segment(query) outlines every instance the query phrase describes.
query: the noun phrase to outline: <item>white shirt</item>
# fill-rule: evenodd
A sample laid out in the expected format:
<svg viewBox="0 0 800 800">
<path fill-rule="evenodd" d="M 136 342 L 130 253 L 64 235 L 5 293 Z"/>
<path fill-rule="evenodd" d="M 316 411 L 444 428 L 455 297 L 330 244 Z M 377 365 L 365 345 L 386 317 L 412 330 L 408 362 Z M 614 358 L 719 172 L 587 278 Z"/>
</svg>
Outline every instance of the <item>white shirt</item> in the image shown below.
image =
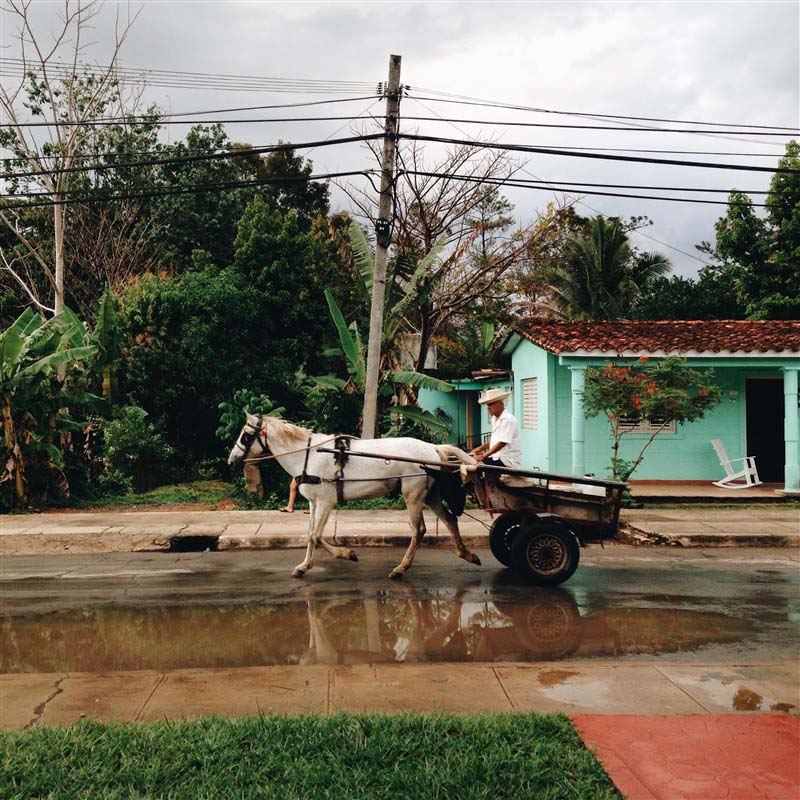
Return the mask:
<svg viewBox="0 0 800 800">
<path fill-rule="evenodd" d="M 491 427 L 490 448 L 501 442 L 506 445 L 489 458 L 495 458 L 502 462 L 505 466 L 517 468 L 522 466 L 521 432 L 519 422 L 505 407 L 499 417 L 491 416 Z"/>
</svg>

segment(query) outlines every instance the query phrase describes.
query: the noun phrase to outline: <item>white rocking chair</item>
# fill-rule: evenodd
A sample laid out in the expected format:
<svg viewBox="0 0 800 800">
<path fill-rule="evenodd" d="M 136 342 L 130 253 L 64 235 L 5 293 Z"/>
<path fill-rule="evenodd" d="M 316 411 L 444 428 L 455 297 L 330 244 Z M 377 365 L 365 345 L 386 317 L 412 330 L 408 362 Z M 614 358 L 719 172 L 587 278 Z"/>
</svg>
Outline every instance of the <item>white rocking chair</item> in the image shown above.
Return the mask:
<svg viewBox="0 0 800 800">
<path fill-rule="evenodd" d="M 721 440 L 713 439 L 711 443 L 720 461 L 721 466 L 725 469 L 726 476 L 720 480 L 713 482 L 713 485 L 726 489 L 741 489 L 753 487 L 761 484 L 755 464 L 755 455 L 736 459 L 730 459 Z M 733 465 L 741 462 L 741 467 L 738 471 Z"/>
</svg>

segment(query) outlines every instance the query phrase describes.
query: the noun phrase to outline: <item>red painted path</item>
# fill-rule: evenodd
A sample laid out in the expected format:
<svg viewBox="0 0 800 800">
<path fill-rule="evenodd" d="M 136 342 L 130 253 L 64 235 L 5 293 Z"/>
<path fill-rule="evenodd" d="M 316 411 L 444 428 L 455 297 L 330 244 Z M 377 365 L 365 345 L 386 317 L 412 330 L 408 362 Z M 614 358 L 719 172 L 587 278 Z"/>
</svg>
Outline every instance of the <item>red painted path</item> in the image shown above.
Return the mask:
<svg viewBox="0 0 800 800">
<path fill-rule="evenodd" d="M 592 748 L 617 787 L 628 800 L 798 800 L 800 796 L 800 718 L 784 714 L 749 715 L 691 715 L 657 716 L 575 715 L 571 718 L 587 746 Z"/>
</svg>

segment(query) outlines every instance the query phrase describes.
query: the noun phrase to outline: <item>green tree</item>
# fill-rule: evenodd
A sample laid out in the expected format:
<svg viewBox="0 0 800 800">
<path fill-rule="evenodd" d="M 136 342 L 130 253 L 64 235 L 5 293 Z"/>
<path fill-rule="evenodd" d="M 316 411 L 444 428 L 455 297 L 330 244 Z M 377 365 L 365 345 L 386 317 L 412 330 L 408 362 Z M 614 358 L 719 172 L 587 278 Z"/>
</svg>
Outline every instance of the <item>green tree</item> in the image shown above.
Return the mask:
<svg viewBox="0 0 800 800">
<path fill-rule="evenodd" d="M 631 246 L 621 223 L 616 219 L 606 219 L 599 215 L 591 221 L 588 237 L 572 237 L 567 242 L 566 260 L 548 276 L 548 289 L 557 312 L 568 318 L 583 320 L 598 320 L 630 318 L 641 295 L 651 281 L 668 273 L 672 267 L 666 257 L 656 253 L 637 253 Z"/>
<path fill-rule="evenodd" d="M 706 412 L 720 401 L 722 391 L 712 381 L 712 371 L 700 371 L 687 368 L 685 359 L 670 357 L 648 365 L 648 357 L 641 357 L 638 366 L 619 366 L 609 361 L 604 367 L 586 369 L 583 399 L 585 413 L 591 418 L 603 413 L 608 420 L 612 438 L 611 464 L 610 468 L 612 479 L 626 481 L 643 460 L 645 452 L 657 435 L 673 422 L 679 423 L 692 422 L 703 417 Z M 644 417 L 660 425 L 646 440 L 632 462 L 621 459 L 619 452 L 623 436 L 630 431 L 630 422 Z"/>
<path fill-rule="evenodd" d="M 207 252 L 215 264 L 230 265 L 233 255 L 238 223 L 254 190 L 233 189 L 229 190 L 213 188 L 242 180 L 242 173 L 234 160 L 218 158 L 158 165 L 153 177 L 154 185 L 168 189 L 187 188 L 185 193 L 166 193 L 151 199 L 149 213 L 159 222 L 161 233 L 161 260 L 165 267 L 179 272 L 192 267 L 193 252 L 198 249 Z M 195 126 L 190 130 L 185 139 L 162 149 L 160 156 L 165 159 L 212 155 L 232 148 L 223 127 L 218 124 L 209 126 Z M 208 187 L 208 191 L 193 191 L 191 187 Z"/>
<path fill-rule="evenodd" d="M 411 359 L 404 355 L 405 316 L 441 251 L 443 243 L 435 243 L 427 255 L 416 264 L 412 274 L 401 283 L 395 280 L 399 263 L 394 263 L 392 273 L 387 276 L 387 289 L 384 312 L 379 382 L 379 416 L 388 409 L 391 415 L 402 416 L 433 431 L 441 432 L 445 427 L 444 422 L 416 407 L 416 390 L 421 387 L 450 391 L 452 387 L 448 384 L 426 375 L 406 365 Z M 331 291 L 326 289 L 325 296 L 338 336 L 341 351 L 344 355 L 351 383 L 355 391 L 363 395 L 366 373 L 366 342 L 362 339 L 356 318 L 348 324 Z M 359 291 L 365 306 L 369 304 L 374 276 L 374 255 L 362 228 L 353 221 L 349 231 L 354 257 L 359 269 Z"/>
<path fill-rule="evenodd" d="M 214 436 L 218 423 L 218 405 L 244 386 L 269 388 L 289 377 L 291 365 L 270 347 L 269 339 L 260 335 L 262 314 L 259 295 L 236 270 L 219 268 L 198 256 L 192 270 L 177 277 L 149 276 L 140 280 L 127 291 L 123 299 L 123 311 L 127 332 L 124 360 L 127 400 L 146 410 L 157 431 L 168 435 L 168 442 L 195 462 L 210 456 L 219 445 Z"/>
<path fill-rule="evenodd" d="M 237 162 L 245 177 L 266 181 L 274 181 L 259 188 L 259 194 L 271 208 L 285 215 L 292 212 L 296 215 L 300 229 L 304 232 L 308 232 L 316 218 L 327 216 L 329 211 L 329 188 L 327 183 L 307 180 L 313 171 L 313 163 L 296 154 L 293 150 L 281 150 L 261 156 L 257 154 L 247 156 Z M 246 149 L 251 146 L 235 144 L 232 149 L 237 150 Z M 279 140 L 278 144 L 285 144 Z"/>
<path fill-rule="evenodd" d="M 758 216 L 751 200 L 746 194 L 735 190 L 730 193 L 728 211 L 716 224 L 716 241 L 714 247 L 704 241 L 698 248 L 719 260 L 724 275 L 735 287 L 739 301 L 750 319 L 800 319 L 800 297 L 796 288 L 800 285 L 800 144 L 794 140 L 787 144 L 785 155 L 779 160 L 778 167 L 792 172 L 775 172 L 766 201 L 767 210 L 765 218 Z"/>
<path fill-rule="evenodd" d="M 701 320 L 724 319 L 745 319 L 745 308 L 739 300 L 735 289 L 729 277 L 719 270 L 703 268 L 696 279 L 679 276 L 659 277 L 649 282 L 636 304 L 634 317 L 640 320 Z"/>
<path fill-rule="evenodd" d="M 68 493 L 69 487 L 63 471 L 63 455 L 55 443 L 55 433 L 74 427 L 64 408 L 68 405 L 74 408 L 90 398 L 86 391 L 83 370 L 75 369 L 66 383 L 53 380 L 57 369 L 63 365 L 84 366 L 96 356 L 97 347 L 86 344 L 88 335 L 85 327 L 68 308 L 44 322 L 30 307 L 10 326 L 0 334 L 0 425 L 2 429 L 2 470 L 0 484 L 10 483 L 13 487 L 12 499 L 4 498 L 5 503 L 20 507 L 28 506 L 30 496 L 29 488 L 32 481 L 45 488 L 53 479 L 64 494 Z"/>
</svg>

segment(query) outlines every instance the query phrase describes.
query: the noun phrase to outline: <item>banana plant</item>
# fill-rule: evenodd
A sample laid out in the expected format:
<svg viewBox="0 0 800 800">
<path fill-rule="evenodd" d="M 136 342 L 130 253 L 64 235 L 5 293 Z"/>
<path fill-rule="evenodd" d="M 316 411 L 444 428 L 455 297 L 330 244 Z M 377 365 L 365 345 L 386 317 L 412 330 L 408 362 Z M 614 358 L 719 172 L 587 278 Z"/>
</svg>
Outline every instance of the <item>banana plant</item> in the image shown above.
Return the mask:
<svg viewBox="0 0 800 800">
<path fill-rule="evenodd" d="M 355 390 L 363 393 L 365 384 L 366 368 L 366 349 L 355 321 L 348 325 L 330 290 L 325 290 L 325 297 L 338 334 L 341 350 L 334 350 L 333 354 L 344 353 L 351 384 Z M 395 386 L 410 386 L 448 392 L 453 390 L 449 383 L 419 372 L 397 368 L 386 368 L 386 358 L 382 358 L 378 387 L 378 395 L 385 404 L 388 398 L 396 395 Z M 387 414 L 398 414 L 436 433 L 447 433 L 448 425 L 431 413 L 414 406 L 391 405 Z"/>
<path fill-rule="evenodd" d="M 61 382 L 52 380 L 59 367 L 90 361 L 97 353 L 96 345 L 86 345 L 87 331 L 82 322 L 68 309 L 45 321 L 30 309 L 26 309 L 0 336 L 0 422 L 2 429 L 4 451 L 0 474 L 0 484 L 11 481 L 14 487 L 14 505 L 25 507 L 28 503 L 26 468 L 27 457 L 33 454 L 44 455 L 45 467 L 54 473 L 60 486 L 65 487 L 66 483 L 61 467 L 61 454 L 55 446 L 46 440 L 45 423 L 47 416 L 75 398 Z M 69 422 L 62 416 L 59 423 Z M 81 400 L 89 395 L 81 392 Z"/>
<path fill-rule="evenodd" d="M 112 400 L 114 395 L 115 387 L 113 368 L 119 359 L 123 342 L 122 323 L 114 299 L 107 286 L 99 301 L 95 315 L 94 325 L 90 338 L 91 344 L 97 345 L 98 351 L 95 367 L 100 371 L 102 382 L 102 396 L 108 400 Z"/>
</svg>

